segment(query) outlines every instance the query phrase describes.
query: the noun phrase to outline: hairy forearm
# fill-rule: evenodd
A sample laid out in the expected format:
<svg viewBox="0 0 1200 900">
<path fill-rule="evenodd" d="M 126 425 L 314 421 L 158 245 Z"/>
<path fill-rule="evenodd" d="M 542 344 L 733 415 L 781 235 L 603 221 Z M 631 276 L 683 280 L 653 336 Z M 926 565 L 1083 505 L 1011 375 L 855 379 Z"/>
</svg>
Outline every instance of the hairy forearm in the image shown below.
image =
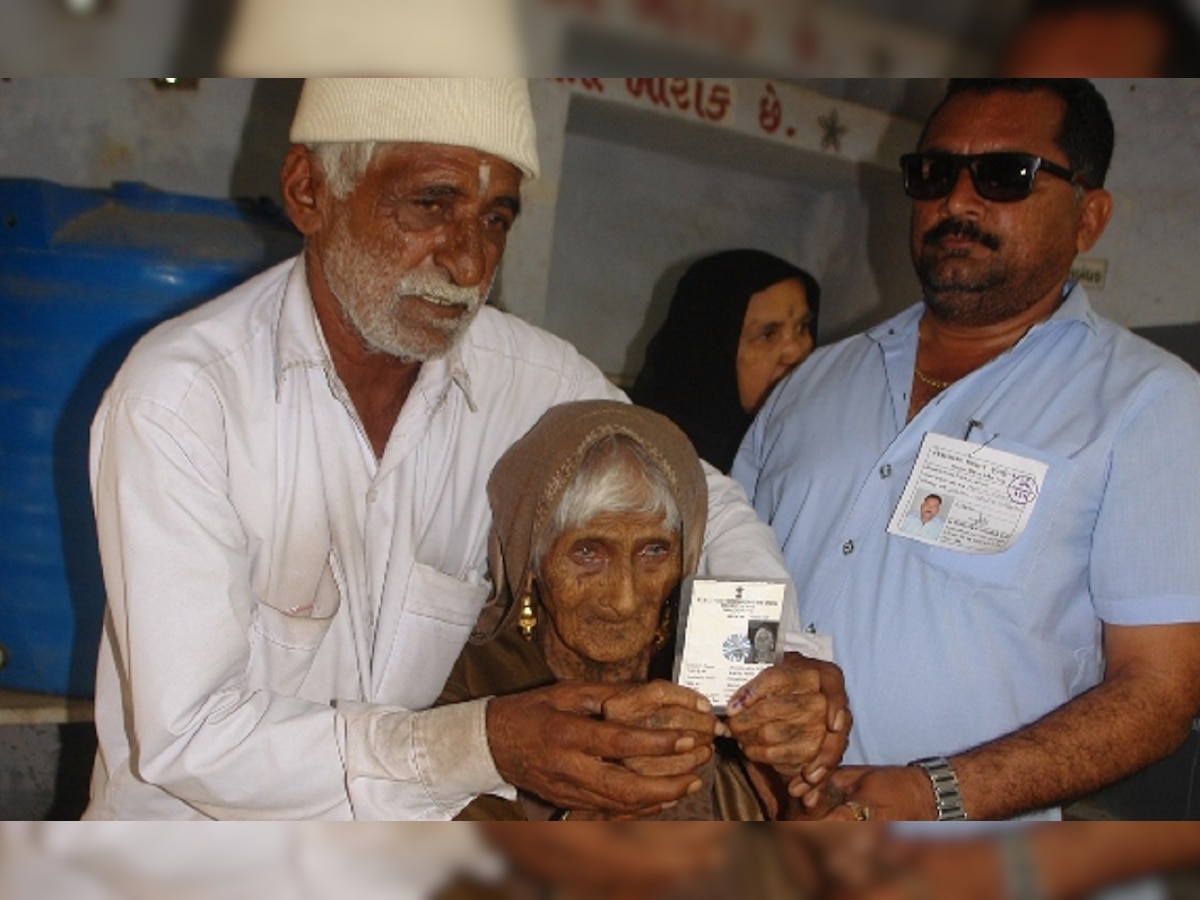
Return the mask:
<svg viewBox="0 0 1200 900">
<path fill-rule="evenodd" d="M 1170 753 L 1186 738 L 1191 719 L 1195 714 L 1195 701 L 1164 679 L 1148 678 L 1131 673 L 1115 675 L 1027 727 L 952 758 L 969 816 L 976 819 L 1006 818 L 1032 810 L 1054 806 L 1107 785 Z"/>
</svg>

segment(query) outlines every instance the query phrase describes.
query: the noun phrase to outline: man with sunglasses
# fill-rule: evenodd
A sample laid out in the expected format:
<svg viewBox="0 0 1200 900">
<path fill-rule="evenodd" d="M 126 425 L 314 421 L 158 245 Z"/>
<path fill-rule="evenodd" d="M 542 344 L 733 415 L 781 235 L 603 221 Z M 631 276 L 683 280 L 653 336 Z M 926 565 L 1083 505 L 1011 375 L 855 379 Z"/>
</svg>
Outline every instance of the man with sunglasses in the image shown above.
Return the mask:
<svg viewBox="0 0 1200 900">
<path fill-rule="evenodd" d="M 1062 803 L 1100 788 L 1168 754 L 1184 740 L 1200 705 L 1200 486 L 1188 456 L 1200 443 L 1200 377 L 1184 363 L 1094 313 L 1083 289 L 1068 278 L 1073 259 L 1100 239 L 1114 205 L 1103 185 L 1113 145 L 1113 124 L 1102 96 L 1085 80 L 996 81 L 956 80 L 900 167 L 912 203 L 910 243 L 924 301 L 848 341 L 820 350 L 776 391 L 746 437 L 732 471 L 778 536 L 798 589 L 804 623 L 831 640 L 856 717 L 844 768 L 833 776 L 848 798 L 834 816 L 885 819 L 1056 817 Z M 956 497 L 937 540 L 918 540 L 903 533 L 903 513 L 925 487 Z"/>
</svg>

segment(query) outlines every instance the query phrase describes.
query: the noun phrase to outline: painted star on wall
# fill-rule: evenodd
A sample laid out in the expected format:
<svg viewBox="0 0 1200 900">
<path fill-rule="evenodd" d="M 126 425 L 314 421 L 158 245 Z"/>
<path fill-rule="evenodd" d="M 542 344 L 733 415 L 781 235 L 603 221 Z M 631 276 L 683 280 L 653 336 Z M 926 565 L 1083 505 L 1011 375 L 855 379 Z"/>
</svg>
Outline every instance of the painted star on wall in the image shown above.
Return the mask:
<svg viewBox="0 0 1200 900">
<path fill-rule="evenodd" d="M 847 127 L 840 123 L 837 109 L 833 108 L 827 115 L 818 116 L 817 120 L 823 132 L 821 142 L 821 149 L 831 149 L 835 152 L 841 152 L 841 138 L 848 131 Z"/>
</svg>

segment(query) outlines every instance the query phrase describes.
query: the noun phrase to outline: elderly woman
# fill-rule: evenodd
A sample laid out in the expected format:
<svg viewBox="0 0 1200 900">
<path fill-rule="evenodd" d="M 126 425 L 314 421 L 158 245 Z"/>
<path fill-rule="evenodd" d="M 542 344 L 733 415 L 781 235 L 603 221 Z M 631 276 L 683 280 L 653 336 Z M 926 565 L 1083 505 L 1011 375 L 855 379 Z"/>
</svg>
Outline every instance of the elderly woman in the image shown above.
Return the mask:
<svg viewBox="0 0 1200 900">
<path fill-rule="evenodd" d="M 632 689 L 607 700 L 603 712 L 607 718 L 630 724 L 686 728 L 717 750 L 700 769 L 701 789 L 660 815 L 664 818 L 760 819 L 781 807 L 767 774 L 756 769 L 748 775 L 733 740 L 716 739 L 728 731 L 697 694 L 675 685 L 647 680 L 670 673 L 677 589 L 682 578 L 695 573 L 704 536 L 707 496 L 704 472 L 686 436 L 666 418 L 649 410 L 613 401 L 583 401 L 553 408 L 497 462 L 487 486 L 494 519 L 488 552 L 495 592 L 447 683 L 441 702 L 521 691 L 563 680 L 630 684 Z M 474 801 L 464 818 L 581 818 L 581 811 L 552 809 L 535 796 L 523 794 L 515 805 L 488 796 Z M 795 713 L 807 721 L 810 756 L 826 730 L 821 711 L 804 708 L 809 698 L 797 698 Z"/>
<path fill-rule="evenodd" d="M 810 273 L 770 253 L 755 249 L 733 249 L 711 254 L 693 263 L 678 282 L 665 321 L 648 345 L 644 365 L 629 393 L 634 402 L 667 415 L 686 433 L 702 459 L 727 473 L 747 428 L 775 384 L 810 355 L 815 347 L 820 296 L 820 285 Z"/>
</svg>

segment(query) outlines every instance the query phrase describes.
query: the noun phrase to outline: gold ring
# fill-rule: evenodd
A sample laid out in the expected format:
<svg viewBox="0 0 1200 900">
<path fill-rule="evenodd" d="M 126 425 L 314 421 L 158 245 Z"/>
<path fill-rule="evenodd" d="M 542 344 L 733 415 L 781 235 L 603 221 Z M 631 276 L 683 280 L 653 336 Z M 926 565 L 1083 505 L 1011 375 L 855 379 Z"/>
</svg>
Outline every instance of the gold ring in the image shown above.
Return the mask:
<svg viewBox="0 0 1200 900">
<path fill-rule="evenodd" d="M 871 816 L 870 807 L 849 800 L 844 803 L 853 813 L 855 821 L 865 822 L 870 820 Z"/>
</svg>

